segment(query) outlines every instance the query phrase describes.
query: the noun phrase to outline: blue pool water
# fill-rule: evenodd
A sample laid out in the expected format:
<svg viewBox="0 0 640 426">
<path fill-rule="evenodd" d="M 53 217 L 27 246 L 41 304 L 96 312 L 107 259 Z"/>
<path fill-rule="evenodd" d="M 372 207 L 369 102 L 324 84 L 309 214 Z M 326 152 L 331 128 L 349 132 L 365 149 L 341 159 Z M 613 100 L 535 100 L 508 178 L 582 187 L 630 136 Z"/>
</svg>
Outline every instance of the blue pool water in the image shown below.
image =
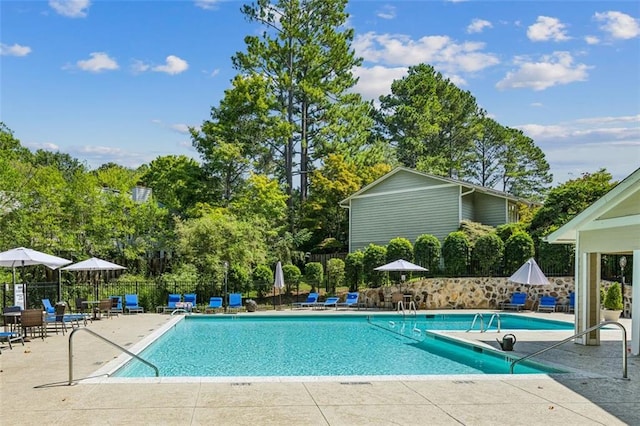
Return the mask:
<svg viewBox="0 0 640 426">
<path fill-rule="evenodd" d="M 508 374 L 511 359 L 505 354 L 484 349 L 424 331 L 416 332 L 417 327 L 436 326 L 426 318 L 402 321 L 402 317 L 374 317 L 348 315 L 327 317 L 315 316 L 187 316 L 144 350 L 140 355 L 160 368 L 160 376 L 203 376 L 224 377 L 247 376 L 368 376 L 478 374 Z M 113 375 L 117 377 L 153 377 L 153 370 L 133 359 Z M 535 363 L 521 363 L 516 366 L 516 374 L 560 372 Z M 464 323 L 467 330 L 471 322 L 472 317 Z"/>
</svg>

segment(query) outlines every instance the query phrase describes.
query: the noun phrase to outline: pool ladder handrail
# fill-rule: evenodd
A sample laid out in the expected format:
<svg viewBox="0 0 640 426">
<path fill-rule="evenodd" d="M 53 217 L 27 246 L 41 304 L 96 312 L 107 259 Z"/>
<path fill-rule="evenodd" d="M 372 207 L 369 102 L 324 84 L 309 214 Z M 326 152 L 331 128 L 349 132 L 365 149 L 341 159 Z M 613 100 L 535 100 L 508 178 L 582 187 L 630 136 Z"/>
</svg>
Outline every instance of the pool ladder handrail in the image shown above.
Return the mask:
<svg viewBox="0 0 640 426">
<path fill-rule="evenodd" d="M 408 309 L 410 313 L 412 312 L 414 316 L 417 316 L 417 311 L 415 301 L 411 300 L 408 305 L 407 309 Z M 404 303 L 403 301 L 398 301 L 396 311 L 398 312 L 402 311 L 402 316 L 406 316 L 405 308 Z"/>
<path fill-rule="evenodd" d="M 579 337 L 608 325 L 616 325 L 622 330 L 622 378 L 628 380 L 627 367 L 627 342 L 626 329 L 621 323 L 614 321 L 604 321 L 583 331 L 575 334 L 559 342 L 557 342 L 550 346 L 518 359 L 511 362 L 510 367 L 510 374 L 514 374 L 515 365 L 520 362 L 538 355 Z"/>
<path fill-rule="evenodd" d="M 153 364 L 128 350 L 112 341 L 97 333 L 89 329 L 85 328 L 75 328 L 69 335 L 68 354 L 69 377 L 68 384 L 70 387 L 73 383 L 73 346 L 72 339 L 75 333 L 79 331 L 85 331 L 94 336 L 115 347 L 119 349 L 128 355 L 138 360 L 152 368 L 155 372 L 155 377 L 159 377 L 159 369 Z"/>
<path fill-rule="evenodd" d="M 485 332 L 489 330 L 495 318 L 497 318 L 497 332 L 500 332 L 501 328 L 501 319 L 499 313 L 493 313 L 490 319 L 486 328 L 484 326 L 484 317 L 482 313 L 476 313 L 472 321 L 471 327 L 465 331 L 467 332 L 472 331 L 478 318 L 480 319 L 480 331 L 481 333 Z"/>
</svg>

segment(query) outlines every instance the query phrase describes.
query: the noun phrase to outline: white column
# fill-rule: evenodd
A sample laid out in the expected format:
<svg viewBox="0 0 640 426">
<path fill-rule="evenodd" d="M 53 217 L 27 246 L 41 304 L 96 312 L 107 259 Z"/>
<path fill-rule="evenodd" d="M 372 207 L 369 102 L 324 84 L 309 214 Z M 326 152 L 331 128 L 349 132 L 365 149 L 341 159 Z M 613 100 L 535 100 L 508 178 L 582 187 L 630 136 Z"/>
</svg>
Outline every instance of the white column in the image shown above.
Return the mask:
<svg viewBox="0 0 640 426">
<path fill-rule="evenodd" d="M 636 356 L 640 354 L 640 250 L 633 250 L 633 271 L 632 294 L 632 308 L 631 341 L 631 353 Z"/>
</svg>

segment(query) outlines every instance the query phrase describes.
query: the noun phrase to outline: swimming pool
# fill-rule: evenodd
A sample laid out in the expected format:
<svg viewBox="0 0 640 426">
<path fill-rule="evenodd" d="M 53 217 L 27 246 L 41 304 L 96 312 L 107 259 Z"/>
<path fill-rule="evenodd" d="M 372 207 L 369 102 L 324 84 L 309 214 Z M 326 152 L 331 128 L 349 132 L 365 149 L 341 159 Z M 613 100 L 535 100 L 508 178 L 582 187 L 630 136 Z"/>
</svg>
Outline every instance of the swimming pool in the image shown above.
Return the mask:
<svg viewBox="0 0 640 426">
<path fill-rule="evenodd" d="M 390 316 L 335 315 L 329 316 L 194 316 L 185 316 L 139 354 L 144 358 L 159 367 L 161 377 L 290 377 L 313 376 L 391 376 L 489 374 L 507 374 L 512 357 L 505 353 L 463 342 L 428 331 L 418 331 L 422 321 L 426 324 L 428 318 L 401 321 L 402 317 Z M 153 371 L 138 361 L 132 360 L 112 375 L 116 377 L 152 377 Z M 562 371 L 533 362 L 517 364 L 516 374 L 557 373 Z"/>
</svg>

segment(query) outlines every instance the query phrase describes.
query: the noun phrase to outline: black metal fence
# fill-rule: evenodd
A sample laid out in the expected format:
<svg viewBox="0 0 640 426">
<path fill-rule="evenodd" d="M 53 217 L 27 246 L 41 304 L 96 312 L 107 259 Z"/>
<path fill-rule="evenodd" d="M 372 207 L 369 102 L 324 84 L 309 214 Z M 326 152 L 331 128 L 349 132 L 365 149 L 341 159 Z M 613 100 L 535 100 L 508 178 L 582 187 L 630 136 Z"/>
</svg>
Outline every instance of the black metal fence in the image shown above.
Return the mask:
<svg viewBox="0 0 640 426">
<path fill-rule="evenodd" d="M 157 281 L 131 282 L 117 282 L 113 281 L 96 285 L 81 283 L 70 283 L 64 282 L 60 285 L 56 282 L 48 282 L 30 283 L 26 285 L 25 300 L 27 308 L 36 308 L 42 306 L 41 300 L 47 298 L 52 301 L 67 301 L 74 306 L 75 298 L 84 298 L 90 300 L 97 300 L 114 296 L 123 296 L 127 294 L 137 294 L 141 305 L 148 311 L 155 312 L 156 307 L 165 306 L 171 293 L 177 294 L 196 293 L 198 304 L 207 304 L 210 297 L 223 295 L 225 290 L 222 283 L 172 282 Z M 602 255 L 601 278 L 605 280 L 622 282 L 622 271 L 620 267 L 620 261 L 621 255 Z M 540 269 L 549 277 L 558 276 L 574 276 L 573 264 L 567 265 L 558 270 L 539 262 Z M 3 284 L 2 289 L 2 307 L 14 305 L 14 289 L 12 284 Z M 506 277 L 512 273 L 506 274 L 502 269 L 495 270 L 488 274 L 478 274 L 472 263 L 468 269 L 466 277 L 483 276 Z M 627 256 L 624 274 L 626 286 L 633 282 L 632 272 L 633 266 L 632 256 Z M 344 253 L 334 255 L 326 255 L 321 259 L 313 259 L 324 263 L 332 257 L 344 258 Z M 247 289 L 239 289 L 230 285 L 227 289 L 227 293 L 236 292 L 243 292 L 246 297 Z M 443 273 L 430 273 L 422 274 L 427 277 L 439 276 L 444 277 Z"/>
<path fill-rule="evenodd" d="M 80 283 L 70 284 L 64 283 L 60 285 L 56 282 L 27 283 L 25 290 L 25 302 L 27 308 L 37 308 L 42 307 L 42 299 L 47 298 L 51 301 L 65 301 L 75 306 L 75 298 L 83 298 L 89 300 L 98 300 L 115 296 L 123 296 L 127 294 L 137 294 L 140 306 L 144 307 L 146 311 L 155 312 L 156 307 L 166 305 L 168 301 L 168 294 L 173 293 L 181 294 L 192 293 L 197 294 L 197 304 L 207 304 L 211 296 L 220 296 L 224 290 L 220 284 L 187 282 L 121 282 L 101 283 L 97 285 L 84 284 Z M 14 292 L 13 285 L 5 284 L 2 288 L 2 307 L 14 305 Z M 228 288 L 229 293 L 237 290 Z"/>
</svg>

